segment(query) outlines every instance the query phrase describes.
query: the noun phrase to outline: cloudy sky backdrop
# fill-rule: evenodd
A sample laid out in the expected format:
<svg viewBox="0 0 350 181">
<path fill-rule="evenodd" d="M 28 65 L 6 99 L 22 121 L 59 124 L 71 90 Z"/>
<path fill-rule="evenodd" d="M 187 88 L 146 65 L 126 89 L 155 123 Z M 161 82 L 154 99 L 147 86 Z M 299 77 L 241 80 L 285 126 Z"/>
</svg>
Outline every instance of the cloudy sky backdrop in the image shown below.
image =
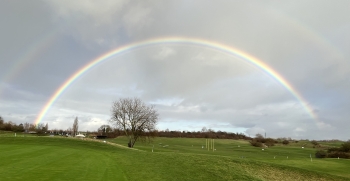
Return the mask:
<svg viewBox="0 0 350 181">
<path fill-rule="evenodd" d="M 312 117 L 296 97 L 271 75 L 245 60 L 224 52 L 204 46 L 182 43 L 161 43 L 145 46 L 116 55 L 91 68 L 71 84 L 52 105 L 41 122 L 48 123 L 50 129 L 66 129 L 72 126 L 75 116 L 80 120 L 79 130 L 95 130 L 103 124 L 107 124 L 110 117 L 110 108 L 113 101 L 127 97 L 138 97 L 150 104 L 155 104 L 160 116 L 158 129 L 197 131 L 204 127 L 223 131 L 244 133 L 251 136 L 260 133 L 272 137 L 290 137 L 300 139 L 341 139 L 346 140 L 350 138 L 350 50 L 350 1 L 330 1 L 199 1 L 178 0 L 170 1 L 136 1 L 116 0 L 93 1 L 87 0 L 61 1 L 6 1 L 0 1 L 0 115 L 7 121 L 18 123 L 34 123 L 45 105 L 61 85 L 76 72 L 96 58 L 122 46 L 150 39 L 173 37 L 194 38 L 217 43 L 240 50 L 259 59 L 281 75 L 304 99 L 317 118 Z"/>
</svg>

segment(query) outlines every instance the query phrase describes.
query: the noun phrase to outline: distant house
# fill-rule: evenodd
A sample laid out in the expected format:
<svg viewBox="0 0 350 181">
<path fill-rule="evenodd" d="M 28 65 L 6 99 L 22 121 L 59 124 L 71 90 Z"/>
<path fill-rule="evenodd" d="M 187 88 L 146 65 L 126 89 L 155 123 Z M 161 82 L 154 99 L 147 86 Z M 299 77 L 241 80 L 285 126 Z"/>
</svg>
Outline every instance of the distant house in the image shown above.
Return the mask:
<svg viewBox="0 0 350 181">
<path fill-rule="evenodd" d="M 32 134 L 37 134 L 37 132 L 35 131 L 30 131 L 27 133 Z"/>
</svg>

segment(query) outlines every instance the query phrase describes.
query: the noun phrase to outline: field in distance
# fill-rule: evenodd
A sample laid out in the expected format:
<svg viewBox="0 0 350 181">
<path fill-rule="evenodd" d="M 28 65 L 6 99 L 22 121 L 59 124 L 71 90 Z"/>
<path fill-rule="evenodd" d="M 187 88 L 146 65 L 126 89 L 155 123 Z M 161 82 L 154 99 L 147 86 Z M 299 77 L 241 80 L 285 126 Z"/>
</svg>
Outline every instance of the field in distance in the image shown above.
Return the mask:
<svg viewBox="0 0 350 181">
<path fill-rule="evenodd" d="M 344 159 L 321 159 L 315 158 L 315 153 L 318 148 L 313 148 L 313 144 L 309 141 L 299 141 L 296 143 L 291 142 L 289 145 L 277 144 L 274 146 L 266 148 L 255 147 L 251 146 L 249 142 L 245 140 L 217 139 L 214 140 L 214 152 L 211 146 L 212 145 L 206 146 L 206 139 L 202 138 L 170 138 L 158 137 L 151 143 L 138 142 L 135 146 L 135 148 L 146 151 L 151 152 L 171 152 L 189 154 L 208 155 L 227 157 L 238 159 L 250 160 L 293 167 L 323 173 L 345 177 L 350 179 L 350 174 L 348 170 L 350 167 L 350 160 Z M 339 147 L 343 142 L 339 141 L 333 141 L 331 142 L 319 142 L 321 146 L 325 146 L 330 147 L 335 146 Z M 108 141 L 123 145 L 127 145 L 127 139 L 124 137 L 119 137 Z"/>
<path fill-rule="evenodd" d="M 349 180 L 350 176 L 347 172 L 350 165 L 349 160 L 327 159 L 315 159 L 311 162 L 309 155 L 315 153 L 314 149 L 306 147 L 302 149 L 298 146 L 277 146 L 265 149 L 250 147 L 246 141 L 228 140 L 215 140 L 215 151 L 205 149 L 205 139 L 175 138 L 158 138 L 151 144 L 137 142 L 134 150 L 108 143 L 115 143 L 123 145 L 127 143 L 125 138 L 108 139 L 106 143 L 72 138 L 50 137 L 14 137 L 8 136 L 0 138 L 0 180 Z"/>
</svg>

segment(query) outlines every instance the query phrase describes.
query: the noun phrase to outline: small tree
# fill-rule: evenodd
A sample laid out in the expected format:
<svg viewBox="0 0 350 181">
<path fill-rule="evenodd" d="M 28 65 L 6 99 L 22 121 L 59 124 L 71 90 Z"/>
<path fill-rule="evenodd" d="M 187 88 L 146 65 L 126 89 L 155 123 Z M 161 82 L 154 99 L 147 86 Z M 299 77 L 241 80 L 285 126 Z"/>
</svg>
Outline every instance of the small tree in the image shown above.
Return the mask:
<svg viewBox="0 0 350 181">
<path fill-rule="evenodd" d="M 71 137 L 73 133 L 72 129 L 73 130 L 70 126 L 66 131 L 66 136 L 70 135 Z"/>
<path fill-rule="evenodd" d="M 46 123 L 45 128 L 44 127 L 45 131 L 46 131 L 50 130 L 48 128 L 48 123 Z"/>
<path fill-rule="evenodd" d="M 46 135 L 45 125 L 42 123 L 38 123 L 40 124 L 34 125 L 35 126 L 35 130 L 33 131 L 36 131 L 37 135 L 41 135 L 42 136 Z"/>
<path fill-rule="evenodd" d="M 36 131 L 36 125 L 34 124 L 29 124 L 29 129 L 28 127 L 29 131 Z"/>
<path fill-rule="evenodd" d="M 4 121 L 2 117 L 0 115 L 0 125 L 3 125 L 4 123 Z"/>
<path fill-rule="evenodd" d="M 29 131 L 30 124 L 26 122 L 24 125 L 24 131 L 27 132 Z"/>
<path fill-rule="evenodd" d="M 78 132 L 78 118 L 76 117 L 73 124 L 72 131 L 72 136 L 75 137 L 75 136 Z"/>
<path fill-rule="evenodd" d="M 153 136 L 154 131 L 155 133 L 155 128 L 158 118 L 158 114 L 153 105 L 148 106 L 139 99 L 137 98 L 126 98 L 124 99 L 120 99 L 114 102 L 111 109 L 112 116 L 110 122 L 115 124 L 116 127 L 124 131 L 129 140 L 128 145 L 129 147 L 133 147 L 135 143 L 138 139 L 145 140 L 150 140 Z"/>
</svg>

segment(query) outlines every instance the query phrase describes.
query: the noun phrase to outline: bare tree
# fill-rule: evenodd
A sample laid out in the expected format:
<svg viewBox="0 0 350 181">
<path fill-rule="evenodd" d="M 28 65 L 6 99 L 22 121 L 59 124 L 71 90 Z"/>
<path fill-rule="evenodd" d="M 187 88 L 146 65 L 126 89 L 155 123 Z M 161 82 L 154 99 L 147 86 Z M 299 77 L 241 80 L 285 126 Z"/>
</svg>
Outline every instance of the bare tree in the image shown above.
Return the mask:
<svg viewBox="0 0 350 181">
<path fill-rule="evenodd" d="M 29 127 L 29 131 L 36 131 L 36 125 L 34 124 L 30 124 Z"/>
<path fill-rule="evenodd" d="M 155 127 L 157 123 L 158 118 L 158 114 L 153 105 L 148 106 L 144 103 L 138 98 L 126 98 L 124 99 L 120 99 L 114 102 L 111 109 L 112 116 L 110 120 L 111 123 L 115 124 L 116 127 L 124 131 L 129 140 L 128 145 L 129 147 L 133 147 L 136 141 L 140 139 L 143 140 L 148 140 L 148 141 L 152 138 L 155 131 Z"/>
<path fill-rule="evenodd" d="M 24 125 L 24 128 L 25 132 L 29 132 L 30 124 L 26 122 Z"/>
<path fill-rule="evenodd" d="M 70 135 L 71 137 L 73 133 L 73 130 L 70 126 L 66 131 L 66 136 Z"/>
<path fill-rule="evenodd" d="M 47 122 L 44 129 L 46 130 L 44 131 L 48 131 L 48 123 Z"/>
<path fill-rule="evenodd" d="M 2 117 L 0 115 L 0 130 L 3 130 L 4 128 L 4 121 Z"/>
<path fill-rule="evenodd" d="M 43 123 L 40 123 L 36 125 L 36 129 L 35 129 L 38 134 L 44 134 L 45 132 L 45 127 Z"/>
<path fill-rule="evenodd" d="M 0 115 L 0 125 L 4 124 L 4 121 L 2 117 Z"/>
<path fill-rule="evenodd" d="M 72 136 L 75 137 L 75 136 L 78 132 L 78 118 L 76 117 L 73 124 L 72 132 Z"/>
</svg>

